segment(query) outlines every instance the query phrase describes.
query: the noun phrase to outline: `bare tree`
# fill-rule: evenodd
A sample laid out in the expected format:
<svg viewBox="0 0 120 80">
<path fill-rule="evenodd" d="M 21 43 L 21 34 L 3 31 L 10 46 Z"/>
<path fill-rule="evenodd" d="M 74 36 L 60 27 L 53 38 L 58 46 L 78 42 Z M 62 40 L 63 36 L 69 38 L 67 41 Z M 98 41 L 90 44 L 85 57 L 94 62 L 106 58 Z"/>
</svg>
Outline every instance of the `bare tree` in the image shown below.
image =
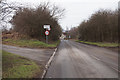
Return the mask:
<svg viewBox="0 0 120 80">
<path fill-rule="evenodd" d="M 54 4 L 50 4 L 50 2 L 45 2 L 41 3 L 38 7 L 42 9 L 43 9 L 43 11 L 47 9 L 49 9 L 49 12 L 50 16 L 57 20 L 62 19 L 64 15 L 65 11 L 65 9 L 63 9 Z"/>
<path fill-rule="evenodd" d="M 72 27 L 74 28 L 71 28 L 69 32 L 72 39 L 77 39 L 78 37 L 78 28 L 76 27 Z"/>
<path fill-rule="evenodd" d="M 59 7 L 58 7 L 55 5 L 54 5 L 51 11 L 51 16 L 58 20 L 62 18 L 64 15 L 64 13 L 65 9 L 59 9 Z"/>
<path fill-rule="evenodd" d="M 91 41 L 106 42 L 117 42 L 118 40 L 118 10 L 113 11 L 109 10 L 100 10 L 98 11 L 92 15 L 89 19 L 90 20 L 84 21 L 79 25 L 79 38 L 82 40 Z"/>
<path fill-rule="evenodd" d="M 19 10 L 13 18 L 13 25 L 15 25 L 14 28 L 15 31 L 20 33 L 23 34 L 27 35 L 33 38 L 39 39 L 40 40 L 44 40 L 45 38 L 45 33 L 44 35 L 45 29 L 44 30 L 43 25 L 47 24 L 51 25 L 51 29 L 49 37 L 49 39 L 54 41 L 59 39 L 59 37 L 61 34 L 62 29 L 61 28 L 58 22 L 58 21 L 60 18 L 60 16 L 62 16 L 61 14 L 65 13 L 62 11 L 65 11 L 58 8 L 55 8 L 55 5 L 53 10 L 53 6 L 52 8 L 49 3 L 43 3 L 41 4 L 35 9 L 30 8 L 26 8 Z M 55 15 L 59 15 L 59 16 L 57 16 Z"/>
<path fill-rule="evenodd" d="M 10 21 L 12 18 L 15 11 L 21 8 L 22 7 L 18 7 L 18 5 L 12 4 L 14 3 L 9 4 L 5 1 L 7 0 L 0 0 L 0 25 L 2 29 L 6 29 L 7 25 Z"/>
</svg>

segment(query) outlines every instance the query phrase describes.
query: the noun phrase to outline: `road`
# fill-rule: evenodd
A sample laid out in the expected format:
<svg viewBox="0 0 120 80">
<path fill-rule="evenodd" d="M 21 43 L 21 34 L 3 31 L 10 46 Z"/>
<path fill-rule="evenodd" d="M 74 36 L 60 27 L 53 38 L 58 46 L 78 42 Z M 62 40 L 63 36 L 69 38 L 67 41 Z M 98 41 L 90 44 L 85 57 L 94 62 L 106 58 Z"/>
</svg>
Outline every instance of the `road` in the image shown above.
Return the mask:
<svg viewBox="0 0 120 80">
<path fill-rule="evenodd" d="M 35 61 L 39 64 L 45 66 L 51 55 L 53 54 L 54 50 L 55 49 L 38 49 L 26 48 L 11 46 L 7 45 L 3 45 L 2 49 L 3 47 L 3 51 L 4 50 L 8 52 L 9 52 L 22 56 Z"/>
<path fill-rule="evenodd" d="M 118 78 L 118 53 L 104 48 L 92 46 L 84 44 L 71 41 L 66 40 L 62 40 L 60 46 L 59 44 L 58 50 L 47 72 L 45 78 Z"/>
</svg>

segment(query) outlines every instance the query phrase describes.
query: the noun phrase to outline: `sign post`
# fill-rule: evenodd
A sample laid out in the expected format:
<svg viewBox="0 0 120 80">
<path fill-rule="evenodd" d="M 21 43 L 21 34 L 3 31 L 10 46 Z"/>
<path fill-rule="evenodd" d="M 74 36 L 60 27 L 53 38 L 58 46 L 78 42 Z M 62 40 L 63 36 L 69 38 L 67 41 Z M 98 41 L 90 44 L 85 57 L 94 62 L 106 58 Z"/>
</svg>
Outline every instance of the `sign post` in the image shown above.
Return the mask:
<svg viewBox="0 0 120 80">
<path fill-rule="evenodd" d="M 46 39 L 46 43 L 48 43 L 48 39 L 49 31 L 45 31 Z"/>
<path fill-rule="evenodd" d="M 48 45 L 48 36 L 46 34 L 46 42 Z"/>
<path fill-rule="evenodd" d="M 44 29 L 46 29 L 45 33 L 46 37 L 46 43 L 48 43 L 48 38 L 49 32 L 51 29 L 50 30 L 50 25 L 44 25 L 44 27 L 43 25 Z M 49 30 L 49 31 L 48 32 L 48 30 Z"/>
</svg>

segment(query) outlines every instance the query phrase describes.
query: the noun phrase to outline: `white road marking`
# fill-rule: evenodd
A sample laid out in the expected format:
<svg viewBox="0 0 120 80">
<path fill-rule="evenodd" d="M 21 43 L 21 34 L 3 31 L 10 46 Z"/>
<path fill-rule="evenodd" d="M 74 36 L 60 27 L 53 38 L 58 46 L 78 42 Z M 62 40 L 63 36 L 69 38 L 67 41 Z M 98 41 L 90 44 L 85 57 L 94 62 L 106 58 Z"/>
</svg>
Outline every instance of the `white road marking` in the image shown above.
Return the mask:
<svg viewBox="0 0 120 80">
<path fill-rule="evenodd" d="M 119 70 L 113 67 L 110 67 L 113 69 L 118 72 L 120 72 Z"/>
<path fill-rule="evenodd" d="M 110 67 L 113 69 L 118 72 L 120 72 L 119 70 L 113 67 Z M 97 60 L 101 60 L 100 59 L 94 56 L 91 56 Z M 104 62 L 103 60 L 102 62 Z"/>
<path fill-rule="evenodd" d="M 45 77 L 45 73 L 46 74 L 49 67 L 56 53 L 57 49 L 58 48 L 56 48 L 52 55 L 45 66 L 45 70 L 44 71 L 41 78 L 43 79 Z"/>
<path fill-rule="evenodd" d="M 97 60 L 101 60 L 100 59 L 94 56 L 91 56 Z"/>
</svg>

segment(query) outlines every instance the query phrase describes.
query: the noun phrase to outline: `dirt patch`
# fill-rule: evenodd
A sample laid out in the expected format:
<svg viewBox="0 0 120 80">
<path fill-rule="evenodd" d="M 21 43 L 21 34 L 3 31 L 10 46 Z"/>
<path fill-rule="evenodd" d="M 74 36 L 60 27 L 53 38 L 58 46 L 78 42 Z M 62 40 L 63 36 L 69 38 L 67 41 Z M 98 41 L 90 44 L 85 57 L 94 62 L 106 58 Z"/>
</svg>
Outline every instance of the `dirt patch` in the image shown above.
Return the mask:
<svg viewBox="0 0 120 80">
<path fill-rule="evenodd" d="M 22 57 L 19 57 L 20 59 L 29 60 L 27 61 L 31 60 L 23 57 Z"/>
<path fill-rule="evenodd" d="M 20 34 L 17 32 L 3 32 L 2 35 L 2 39 L 16 39 L 14 40 L 25 38 L 31 38 L 25 35 L 21 34 Z"/>
</svg>

